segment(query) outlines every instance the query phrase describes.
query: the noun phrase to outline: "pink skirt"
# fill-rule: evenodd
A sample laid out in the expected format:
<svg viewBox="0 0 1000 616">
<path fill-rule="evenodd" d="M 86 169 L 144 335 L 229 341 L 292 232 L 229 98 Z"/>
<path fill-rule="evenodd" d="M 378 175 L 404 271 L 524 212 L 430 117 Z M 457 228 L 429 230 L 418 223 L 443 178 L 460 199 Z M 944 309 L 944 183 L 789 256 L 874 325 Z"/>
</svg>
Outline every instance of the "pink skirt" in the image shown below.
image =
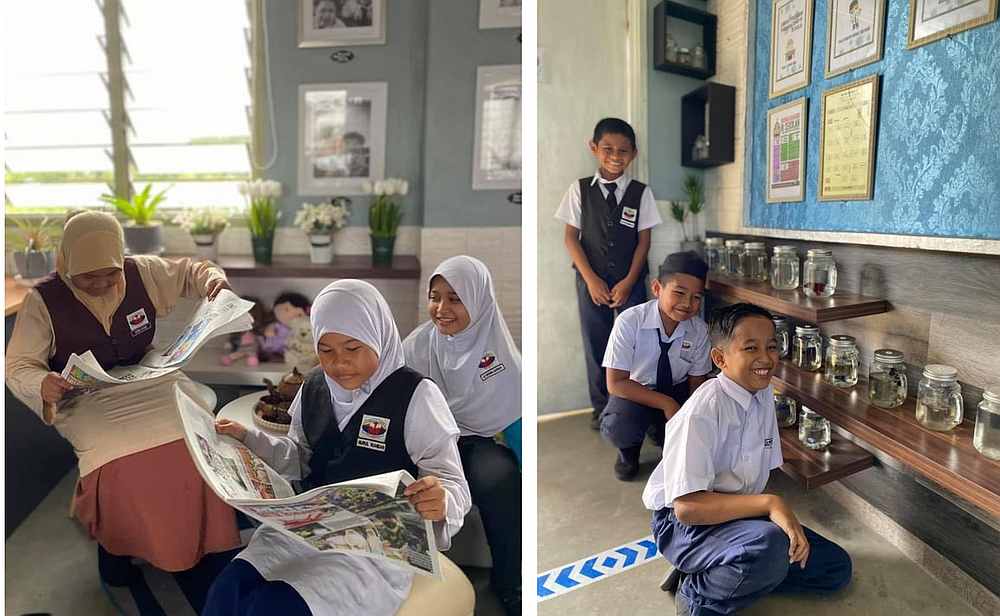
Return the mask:
<svg viewBox="0 0 1000 616">
<path fill-rule="evenodd" d="M 72 505 L 73 514 L 94 538 L 110 553 L 141 558 L 161 570 L 173 572 L 191 568 L 207 553 L 221 552 L 238 547 L 240 540 L 233 509 L 216 496 L 199 475 L 183 439 L 114 460 L 81 478 L 77 485 Z"/>
</svg>

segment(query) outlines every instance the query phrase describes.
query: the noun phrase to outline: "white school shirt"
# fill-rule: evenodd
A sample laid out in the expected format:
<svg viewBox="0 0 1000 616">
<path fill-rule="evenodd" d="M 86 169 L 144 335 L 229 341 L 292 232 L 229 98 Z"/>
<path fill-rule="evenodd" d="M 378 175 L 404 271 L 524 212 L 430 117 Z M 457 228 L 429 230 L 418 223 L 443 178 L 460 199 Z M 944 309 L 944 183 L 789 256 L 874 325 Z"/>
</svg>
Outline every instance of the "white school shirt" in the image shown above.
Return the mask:
<svg viewBox="0 0 1000 616">
<path fill-rule="evenodd" d="M 555 215 L 556 218 L 578 229 L 582 229 L 582 211 L 580 185 L 578 181 L 570 186 L 564 195 Z M 640 208 L 637 226 L 638 231 L 652 228 L 662 222 L 653 194 L 649 186 L 647 185 L 640 199 Z M 620 203 L 625 194 L 627 187 L 632 180 L 630 175 L 624 174 L 615 180 L 608 181 L 601 177 L 599 171 L 594 174 L 590 184 L 598 183 L 602 194 L 606 200 L 608 192 L 606 185 L 614 181 L 617 185 L 615 195 L 618 203 Z"/>
<path fill-rule="evenodd" d="M 652 389 L 657 386 L 657 367 L 660 355 L 657 330 L 661 330 L 659 337 L 662 341 L 671 343 L 668 354 L 674 385 L 690 376 L 704 376 L 712 371 L 713 366 L 709 353 L 711 348 L 707 323 L 697 315 L 678 323 L 673 333 L 668 336 L 662 332 L 662 322 L 657 298 L 623 311 L 615 320 L 603 360 L 603 367 L 630 372 L 628 378 Z"/>
<path fill-rule="evenodd" d="M 646 508 L 654 511 L 670 506 L 677 497 L 700 491 L 733 494 L 761 494 L 767 483 L 770 471 L 783 463 L 774 403 L 772 385 L 753 394 L 724 375 L 719 373 L 718 378 L 708 380 L 694 392 L 678 413 L 666 423 L 662 458 L 650 477 L 643 491 L 643 502 Z"/>
<path fill-rule="evenodd" d="M 388 616 L 396 613 L 409 594 L 414 573 L 399 566 L 366 557 L 332 553 L 319 553 L 263 524 L 256 531 L 247 547 L 237 557 L 248 561 L 266 580 L 287 582 L 304 600 L 313 614 L 364 614 L 374 616 Z M 433 523 L 438 550 L 450 548 L 451 537 L 458 532 L 471 505 L 471 498 L 457 448 L 458 429 L 439 388 L 432 381 L 424 379 L 419 383 L 410 401 L 404 431 L 407 452 L 416 463 L 419 476 L 434 475 L 446 492 L 446 520 Z M 287 480 L 301 480 L 311 454 L 302 426 L 300 408 L 301 389 L 290 407 L 292 421 L 287 438 L 272 436 L 248 425 L 245 444 Z M 339 428 L 343 430 L 353 415 L 334 409 Z"/>
</svg>

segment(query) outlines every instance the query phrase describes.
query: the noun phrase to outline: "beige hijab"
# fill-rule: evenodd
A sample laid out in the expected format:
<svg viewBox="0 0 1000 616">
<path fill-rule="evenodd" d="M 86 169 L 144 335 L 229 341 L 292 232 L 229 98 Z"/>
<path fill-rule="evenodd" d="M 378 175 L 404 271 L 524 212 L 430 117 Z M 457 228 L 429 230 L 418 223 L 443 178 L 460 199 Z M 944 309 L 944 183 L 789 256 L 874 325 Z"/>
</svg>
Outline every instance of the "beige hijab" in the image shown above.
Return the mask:
<svg viewBox="0 0 1000 616">
<path fill-rule="evenodd" d="M 71 290 L 76 298 L 92 313 L 103 326 L 106 332 L 110 334 L 111 319 L 125 296 L 125 278 L 121 275 L 114 290 L 101 297 L 94 297 L 80 290 L 73 285 L 71 277 L 77 275 L 101 269 L 114 267 L 123 270 L 124 252 L 124 241 L 122 227 L 114 217 L 107 213 L 95 211 L 84 211 L 71 216 L 65 224 L 57 261 L 57 271 L 60 277 Z"/>
</svg>

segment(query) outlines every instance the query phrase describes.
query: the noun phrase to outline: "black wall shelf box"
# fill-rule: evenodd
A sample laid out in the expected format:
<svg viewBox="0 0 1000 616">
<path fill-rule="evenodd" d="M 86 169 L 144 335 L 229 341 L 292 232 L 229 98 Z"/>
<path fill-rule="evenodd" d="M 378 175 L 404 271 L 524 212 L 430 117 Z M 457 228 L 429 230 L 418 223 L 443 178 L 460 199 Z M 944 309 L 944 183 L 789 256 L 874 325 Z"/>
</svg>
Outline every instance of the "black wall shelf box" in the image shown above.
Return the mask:
<svg viewBox="0 0 1000 616">
<path fill-rule="evenodd" d="M 715 74 L 716 56 L 717 17 L 713 14 L 678 3 L 666 0 L 656 6 L 654 10 L 653 54 L 655 69 L 705 80 Z M 681 20 L 701 27 L 702 37 L 701 43 L 705 54 L 705 68 L 698 68 L 688 64 L 666 61 L 666 35 L 671 31 L 670 24 L 671 20 Z"/>
<path fill-rule="evenodd" d="M 681 166 L 698 168 L 713 167 L 734 162 L 735 88 L 731 86 L 711 82 L 681 97 Z M 705 135 L 709 141 L 709 157 L 693 160 L 692 149 L 698 135 Z"/>
</svg>

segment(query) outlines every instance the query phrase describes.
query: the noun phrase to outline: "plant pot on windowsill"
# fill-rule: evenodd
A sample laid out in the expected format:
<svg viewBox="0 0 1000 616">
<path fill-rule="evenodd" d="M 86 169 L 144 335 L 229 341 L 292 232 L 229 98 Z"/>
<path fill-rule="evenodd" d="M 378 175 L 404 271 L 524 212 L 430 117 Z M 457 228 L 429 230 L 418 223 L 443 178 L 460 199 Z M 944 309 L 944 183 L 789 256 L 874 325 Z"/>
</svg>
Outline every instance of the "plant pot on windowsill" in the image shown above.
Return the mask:
<svg viewBox="0 0 1000 616">
<path fill-rule="evenodd" d="M 331 233 L 313 233 L 309 234 L 310 250 L 310 261 L 314 264 L 331 264 L 333 257 L 333 243 Z"/>
<path fill-rule="evenodd" d="M 55 254 L 51 251 L 24 250 L 13 252 L 17 274 L 23 279 L 37 279 L 45 276 L 55 269 Z"/>
<path fill-rule="evenodd" d="M 262 236 L 251 236 L 253 254 L 255 263 L 263 265 L 270 265 L 272 261 L 274 234 Z"/>
<path fill-rule="evenodd" d="M 123 226 L 124 237 L 126 246 L 126 252 L 131 255 L 144 254 L 160 255 L 163 251 L 162 240 L 162 232 L 160 223 L 151 223 L 147 225 L 137 225 L 130 222 Z"/>
<path fill-rule="evenodd" d="M 200 260 L 218 261 L 218 234 L 191 234 L 195 245 L 195 251 L 196 257 Z"/>
<path fill-rule="evenodd" d="M 391 267 L 393 261 L 394 251 L 394 246 L 396 239 L 396 235 L 388 236 L 377 236 L 372 233 L 371 238 L 373 265 Z"/>
</svg>

